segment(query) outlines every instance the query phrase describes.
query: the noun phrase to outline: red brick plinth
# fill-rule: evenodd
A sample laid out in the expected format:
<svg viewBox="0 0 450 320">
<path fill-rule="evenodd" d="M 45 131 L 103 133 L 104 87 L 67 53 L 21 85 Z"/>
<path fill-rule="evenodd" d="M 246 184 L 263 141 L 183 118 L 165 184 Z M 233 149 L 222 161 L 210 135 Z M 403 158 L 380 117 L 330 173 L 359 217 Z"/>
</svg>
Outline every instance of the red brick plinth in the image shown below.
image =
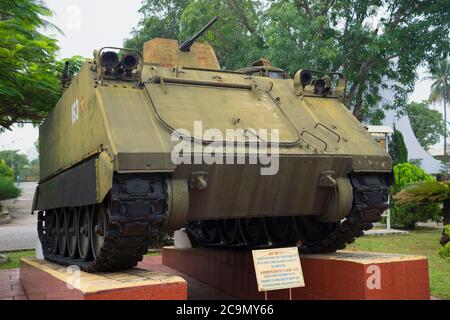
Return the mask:
<svg viewBox="0 0 450 320">
<path fill-rule="evenodd" d="M 182 277 L 136 268 L 121 272 L 91 274 L 79 271 L 72 267 L 68 268 L 43 260 L 32 258 L 23 258 L 21 262 L 20 279 L 25 294 L 29 300 L 112 300 L 187 300 L 187 283 Z"/>
<path fill-rule="evenodd" d="M 428 262 L 427 257 L 393 254 L 367 253 L 340 251 L 332 254 L 312 255 L 300 255 L 301 263 L 306 287 L 292 289 L 292 298 L 296 300 L 311 299 L 328 299 L 333 300 L 356 299 L 430 299 L 429 285 Z M 238 299 L 264 299 L 264 293 L 258 292 L 251 251 L 244 251 L 213 249 L 179 249 L 172 247 L 166 247 L 163 251 L 163 264 L 193 277 L 229 294 Z M 289 290 L 278 290 L 268 292 L 268 299 L 289 299 Z"/>
</svg>

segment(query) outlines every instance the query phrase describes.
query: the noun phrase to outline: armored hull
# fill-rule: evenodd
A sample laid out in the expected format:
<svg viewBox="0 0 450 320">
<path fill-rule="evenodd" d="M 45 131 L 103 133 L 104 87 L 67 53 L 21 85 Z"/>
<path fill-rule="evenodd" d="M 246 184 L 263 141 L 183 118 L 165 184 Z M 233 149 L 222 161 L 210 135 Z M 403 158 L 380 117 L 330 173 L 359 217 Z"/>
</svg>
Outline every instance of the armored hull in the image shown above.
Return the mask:
<svg viewBox="0 0 450 320">
<path fill-rule="evenodd" d="M 86 271 L 110 271 L 134 267 L 161 230 L 172 231 L 184 227 L 195 245 L 209 246 L 248 247 L 297 245 L 305 252 L 328 252 L 342 248 L 372 226 L 386 208 L 392 168 L 391 160 L 341 102 L 344 87 L 341 77 L 328 92 L 318 92 L 313 80 L 305 83 L 305 71 L 300 71 L 293 79 L 278 69 L 262 64 L 240 71 L 221 70 L 213 49 L 209 45 L 196 43 L 187 51 L 180 51 L 176 40 L 154 39 L 145 44 L 143 57 L 133 53 L 136 60 L 132 68 L 126 69 L 124 57 L 108 68 L 104 50 L 97 52 L 94 60 L 87 62 L 65 91 L 62 98 L 40 128 L 41 177 L 32 208 L 38 211 L 38 228 L 46 259 L 63 264 L 77 264 Z M 269 133 L 262 137 L 260 128 Z"/>
</svg>

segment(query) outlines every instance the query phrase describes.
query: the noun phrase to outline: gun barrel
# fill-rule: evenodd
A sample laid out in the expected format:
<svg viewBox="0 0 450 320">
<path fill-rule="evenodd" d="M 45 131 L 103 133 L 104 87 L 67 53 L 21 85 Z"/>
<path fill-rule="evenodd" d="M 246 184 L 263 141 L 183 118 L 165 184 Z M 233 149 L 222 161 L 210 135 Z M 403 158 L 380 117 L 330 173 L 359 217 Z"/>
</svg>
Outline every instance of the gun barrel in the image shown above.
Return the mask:
<svg viewBox="0 0 450 320">
<path fill-rule="evenodd" d="M 179 49 L 184 52 L 186 52 L 190 50 L 190 48 L 196 40 L 210 28 L 214 23 L 218 21 L 219 17 L 217 16 L 216 16 L 205 26 L 196 34 L 191 38 L 185 42 L 180 45 Z"/>
</svg>

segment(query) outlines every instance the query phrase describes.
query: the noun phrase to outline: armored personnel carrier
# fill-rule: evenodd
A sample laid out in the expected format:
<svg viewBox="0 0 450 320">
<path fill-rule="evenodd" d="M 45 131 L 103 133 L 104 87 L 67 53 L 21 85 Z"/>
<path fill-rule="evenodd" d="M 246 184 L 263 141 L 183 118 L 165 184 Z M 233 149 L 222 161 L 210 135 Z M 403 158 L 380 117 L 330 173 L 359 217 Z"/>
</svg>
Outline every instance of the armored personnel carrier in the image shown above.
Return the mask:
<svg viewBox="0 0 450 320">
<path fill-rule="evenodd" d="M 64 94 L 40 127 L 40 179 L 33 203 L 33 211 L 38 211 L 38 232 L 46 259 L 64 265 L 76 265 L 88 272 L 121 270 L 135 266 L 161 231 L 173 231 L 184 227 L 194 246 L 226 247 L 237 248 L 297 245 L 302 252 L 330 252 L 343 248 L 379 220 L 382 212 L 386 209 L 392 168 L 391 160 L 341 102 L 345 87 L 345 78 L 339 74 L 300 70 L 293 77 L 264 59 L 238 71 L 222 70 L 212 47 L 195 41 L 216 19 L 183 45 L 172 39 L 153 39 L 145 43 L 143 53 L 121 48 L 103 48 L 94 52 L 94 59 L 85 64 L 74 78 L 63 75 Z M 263 136 L 261 128 L 271 133 Z"/>
</svg>

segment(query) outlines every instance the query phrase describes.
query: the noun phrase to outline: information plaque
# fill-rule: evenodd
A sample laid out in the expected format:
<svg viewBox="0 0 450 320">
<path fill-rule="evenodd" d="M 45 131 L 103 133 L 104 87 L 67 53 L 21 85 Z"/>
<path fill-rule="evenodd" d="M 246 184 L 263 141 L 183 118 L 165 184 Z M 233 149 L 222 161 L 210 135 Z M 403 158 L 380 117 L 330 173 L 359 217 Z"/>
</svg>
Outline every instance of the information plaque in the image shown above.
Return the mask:
<svg viewBox="0 0 450 320">
<path fill-rule="evenodd" d="M 258 289 L 260 292 L 284 289 L 288 289 L 305 286 L 299 255 L 297 246 L 290 248 L 283 248 L 260 250 L 253 250 L 252 252 L 257 281 Z"/>
</svg>

